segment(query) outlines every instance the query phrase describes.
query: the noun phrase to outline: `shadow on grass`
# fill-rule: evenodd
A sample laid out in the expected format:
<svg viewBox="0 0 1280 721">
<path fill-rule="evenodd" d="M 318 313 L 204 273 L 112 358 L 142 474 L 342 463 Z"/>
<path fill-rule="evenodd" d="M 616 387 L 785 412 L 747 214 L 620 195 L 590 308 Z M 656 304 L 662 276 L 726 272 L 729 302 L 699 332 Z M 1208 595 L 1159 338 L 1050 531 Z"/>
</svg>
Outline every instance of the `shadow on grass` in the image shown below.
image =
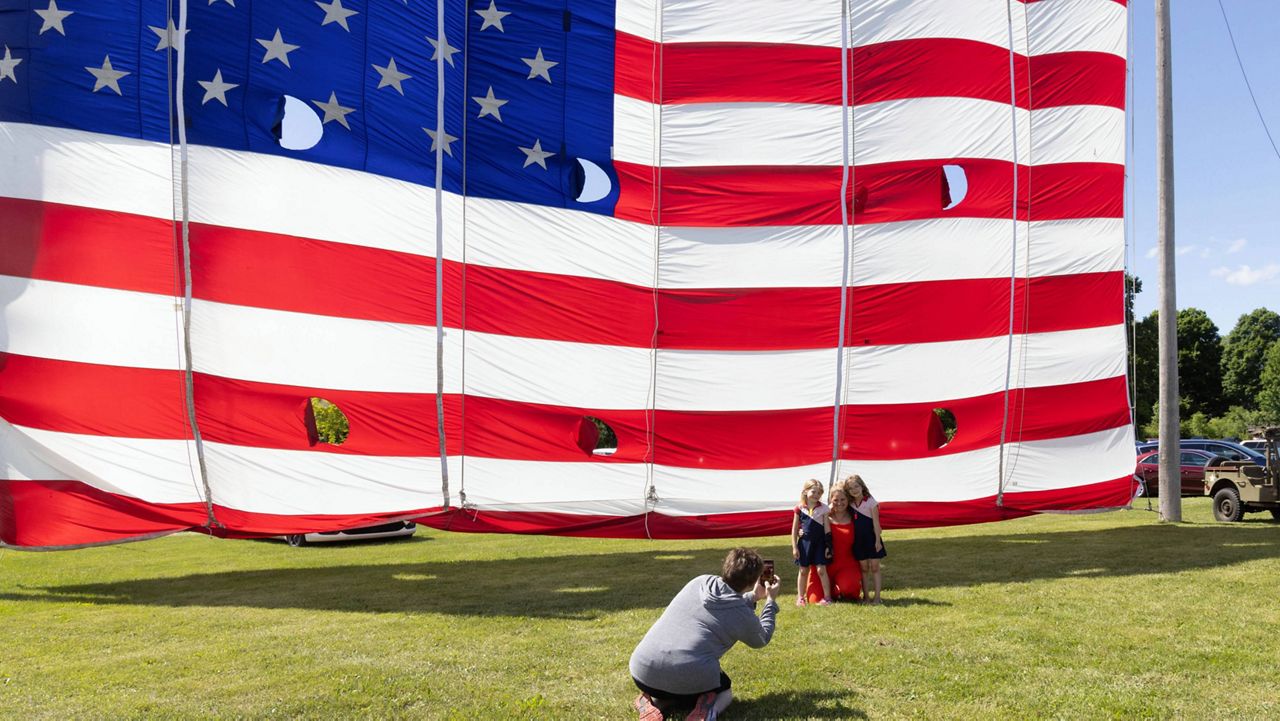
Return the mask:
<svg viewBox="0 0 1280 721">
<path fill-rule="evenodd" d="M 55 585 L 0 593 L 1 600 L 136 605 L 228 607 L 589 619 L 614 611 L 663 607 L 689 577 L 718 571 L 724 550 L 674 549 L 668 545 L 657 551 L 467 561 L 331 566 L 219 572 L 113 582 Z M 884 561 L 888 605 L 948 605 L 920 596 L 921 590 L 1041 580 L 1131 576 L 1202 569 L 1280 557 L 1280 526 L 1272 530 L 1238 525 L 1196 526 L 1156 525 L 1082 531 L 888 540 L 889 557 Z M 758 547 L 764 555 L 784 560 L 790 553 L 786 542 Z M 784 595 L 792 582 L 791 569 L 784 567 Z"/>
<path fill-rule="evenodd" d="M 841 719 L 864 719 L 869 718 L 864 711 L 851 705 L 853 693 L 827 690 L 810 690 L 801 692 L 773 692 L 749 699 L 736 698 L 726 711 L 725 716 L 735 719 L 764 719 L 795 718 L 832 720 Z"/>
</svg>

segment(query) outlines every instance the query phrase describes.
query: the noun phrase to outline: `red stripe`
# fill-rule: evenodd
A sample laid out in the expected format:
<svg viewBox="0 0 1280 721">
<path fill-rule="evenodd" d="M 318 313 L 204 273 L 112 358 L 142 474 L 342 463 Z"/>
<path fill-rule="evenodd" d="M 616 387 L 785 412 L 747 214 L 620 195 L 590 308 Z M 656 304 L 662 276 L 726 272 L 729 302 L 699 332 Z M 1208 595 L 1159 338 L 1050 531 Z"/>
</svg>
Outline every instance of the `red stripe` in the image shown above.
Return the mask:
<svg viewBox="0 0 1280 721">
<path fill-rule="evenodd" d="M 617 517 L 555 513 L 471 511 L 456 511 L 419 520 L 422 525 L 459 532 L 512 533 L 615 538 L 691 539 L 706 538 L 736 538 L 787 534 L 790 530 L 791 512 L 781 511 L 673 517 L 654 512 L 645 516 Z M 1132 497 L 1133 479 L 1127 476 L 1104 482 L 1058 490 L 1003 494 L 1003 505 L 997 505 L 995 496 L 965 501 L 939 503 L 927 502 L 881 503 L 881 524 L 886 528 L 914 528 L 982 523 L 1028 516 L 1036 512 L 1116 508 L 1128 505 Z"/>
<path fill-rule="evenodd" d="M 834 347 L 838 340 L 839 292 L 836 288 L 658 289 L 598 279 L 469 265 L 466 269 L 467 326 L 470 331 L 594 344 L 648 348 L 653 340 L 655 301 L 660 349 L 781 350 Z M 195 297 L 224 303 L 389 322 L 434 325 L 434 259 L 403 253 L 270 233 L 197 225 L 191 228 Z M 23 216 L 48 218 L 52 230 L 65 229 L 68 216 L 83 224 L 74 234 L 24 233 L 14 252 L 5 254 L 11 275 L 156 293 L 172 293 L 173 269 L 142 261 L 157 249 L 154 234 L 132 231 L 146 228 L 151 219 L 23 200 L 10 206 Z M 847 334 L 853 344 L 874 345 L 945 341 L 998 336 L 1008 331 L 1009 281 L 1003 277 L 880 284 L 850 288 Z M 1015 286 L 1015 332 L 1046 332 L 1119 324 L 1123 275 L 1117 272 L 1020 279 Z M 461 326 L 462 266 L 452 262 L 446 265 L 446 326 Z M 28 263 L 12 261 L 20 256 L 38 259 Z"/>
<path fill-rule="evenodd" d="M 834 225 L 842 223 L 840 206 L 841 168 L 817 166 L 727 166 L 655 168 L 615 160 L 620 190 L 615 216 L 628 220 L 650 223 L 660 187 L 661 218 L 664 225 L 712 227 Z M 985 159 L 937 159 L 856 166 L 845 201 L 853 211 L 853 222 L 867 224 L 951 217 L 1010 218 L 1012 214 L 1014 164 L 1006 161 Z M 1051 220 L 1122 216 L 1124 165 L 1109 163 L 1065 163 L 1018 167 L 1019 218 L 1025 220 Z M 956 207 L 945 211 L 943 165 L 960 165 L 969 181 L 966 195 Z"/>
<path fill-rule="evenodd" d="M 29 200 L 0 197 L 0 274 L 25 278 L 57 280 L 81 284 L 168 295 L 180 295 L 182 285 L 171 221 L 125 213 Z"/>
<path fill-rule="evenodd" d="M 0 542 L 18 547 L 50 548 L 122 541 L 182 530 L 202 530 L 206 519 L 204 504 L 155 504 L 101 491 L 77 481 L 0 481 Z M 626 517 L 529 512 L 453 511 L 439 514 L 436 509 L 421 509 L 416 513 L 434 513 L 417 519 L 421 525 L 460 532 L 493 532 L 622 538 L 730 538 L 785 534 L 790 528 L 790 512 L 780 511 L 673 517 L 657 513 Z M 1040 511 L 1110 508 L 1127 505 L 1132 497 L 1132 477 L 1060 490 L 1004 494 L 1003 506 L 997 506 L 993 497 L 949 503 L 882 503 L 880 517 L 885 528 L 924 527 L 988 522 L 1025 516 Z M 404 513 L 327 516 L 283 516 L 247 512 L 215 506 L 216 518 L 226 526 L 214 532 L 224 537 L 250 537 L 330 530 L 375 525 L 402 517 Z"/>
<path fill-rule="evenodd" d="M 787 44 L 712 42 L 661 44 L 618 31 L 615 48 L 615 92 L 652 103 L 775 102 L 837 105 L 842 103 L 840 48 Z M 851 98 L 854 105 L 910 98 L 957 97 L 1008 103 L 1010 99 L 1009 50 L 973 40 L 932 38 L 886 42 L 854 48 L 851 52 Z M 1094 104 L 1124 109 L 1125 58 L 1110 53 L 1078 51 L 1032 56 L 1015 55 L 1014 76 L 1018 83 L 1017 105 L 1024 109 Z M 654 76 L 660 52 L 662 73 L 659 79 Z"/>
<path fill-rule="evenodd" d="M 830 457 L 831 408 L 735 412 L 656 411 L 576 408 L 468 396 L 464 407 L 459 395 L 446 395 L 446 428 L 450 454 L 532 461 L 634 463 L 648 461 L 646 432 L 654 429 L 653 461 L 668 466 L 722 469 L 780 468 L 820 463 Z M 204 440 L 243 446 L 378 456 L 430 456 L 438 453 L 435 401 L 433 394 L 357 392 L 248 382 L 197 374 L 195 388 L 200 426 Z M 115 367 L 1 354 L 6 382 L 0 386 L 0 416 L 17 425 L 61 432 L 134 438 L 189 439 L 178 372 Z M 999 444 L 1005 396 L 998 392 L 975 397 L 919 403 L 851 405 L 843 407 L 841 457 L 862 460 L 911 459 L 971 451 Z M 1129 420 L 1124 376 L 1091 382 L 1011 390 L 1008 441 L 1032 441 L 1086 434 L 1125 426 Z M 350 436 L 342 446 L 316 445 L 308 436 L 305 415 L 308 399 L 316 395 L 337 404 L 350 421 Z M 615 430 L 620 448 L 614 456 L 598 457 L 578 445 L 588 415 L 603 419 Z M 958 430 L 953 440 L 944 446 L 934 407 L 948 408 L 956 419 Z"/>
</svg>

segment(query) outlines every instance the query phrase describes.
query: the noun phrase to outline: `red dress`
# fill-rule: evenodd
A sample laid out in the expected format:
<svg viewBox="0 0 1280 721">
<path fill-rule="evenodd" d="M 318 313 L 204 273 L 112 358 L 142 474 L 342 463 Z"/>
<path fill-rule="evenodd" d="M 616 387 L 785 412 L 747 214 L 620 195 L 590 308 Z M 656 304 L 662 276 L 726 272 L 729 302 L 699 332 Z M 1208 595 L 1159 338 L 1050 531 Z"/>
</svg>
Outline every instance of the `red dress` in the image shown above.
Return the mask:
<svg viewBox="0 0 1280 721">
<path fill-rule="evenodd" d="M 861 592 L 861 574 L 859 562 L 853 557 L 854 528 L 852 523 L 841 524 L 831 521 L 833 556 L 827 567 L 828 574 L 832 587 L 833 599 L 857 600 Z M 806 595 L 811 603 L 815 603 L 823 598 L 821 582 L 816 572 L 810 573 Z"/>
</svg>

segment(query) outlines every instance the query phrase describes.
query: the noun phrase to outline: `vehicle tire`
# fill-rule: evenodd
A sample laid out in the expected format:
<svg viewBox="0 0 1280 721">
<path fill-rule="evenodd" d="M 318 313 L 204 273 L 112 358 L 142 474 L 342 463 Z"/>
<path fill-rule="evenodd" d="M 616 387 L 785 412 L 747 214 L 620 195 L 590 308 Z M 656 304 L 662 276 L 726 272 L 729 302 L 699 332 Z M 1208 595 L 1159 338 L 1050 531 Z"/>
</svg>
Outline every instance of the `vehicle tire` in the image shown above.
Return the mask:
<svg viewBox="0 0 1280 721">
<path fill-rule="evenodd" d="M 1231 485 L 1217 491 L 1213 496 L 1213 514 L 1216 521 L 1223 522 L 1238 522 L 1243 518 L 1244 510 L 1237 489 Z"/>
<path fill-rule="evenodd" d="M 1274 509 L 1270 509 L 1270 513 L 1273 519 L 1273 520 L 1280 521 L 1280 509 L 1272 508 Z"/>
<path fill-rule="evenodd" d="M 291 534 L 284 537 L 289 546 L 294 547 L 301 547 L 306 545 L 306 539 L 304 534 Z"/>
</svg>

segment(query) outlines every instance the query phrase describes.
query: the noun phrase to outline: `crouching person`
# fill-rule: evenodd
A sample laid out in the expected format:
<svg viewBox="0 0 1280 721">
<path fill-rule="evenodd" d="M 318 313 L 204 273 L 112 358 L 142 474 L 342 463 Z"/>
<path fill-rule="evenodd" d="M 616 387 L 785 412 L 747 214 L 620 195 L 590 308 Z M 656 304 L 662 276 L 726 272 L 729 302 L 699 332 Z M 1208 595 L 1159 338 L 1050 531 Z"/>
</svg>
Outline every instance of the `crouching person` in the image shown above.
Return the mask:
<svg viewBox="0 0 1280 721">
<path fill-rule="evenodd" d="M 688 720 L 714 719 L 732 701 L 731 682 L 720 666 L 720 659 L 738 640 L 754 648 L 762 648 L 770 642 L 775 626 L 779 580 L 772 572 L 764 579 L 765 564 L 756 552 L 746 548 L 734 548 L 725 558 L 721 574 L 699 576 L 689 581 L 673 599 L 633 652 L 629 666 L 634 681 L 641 693 L 634 703 L 642 721 L 658 721 L 668 714 L 688 711 Z M 763 599 L 765 603 L 759 615 L 755 612 L 757 602 Z"/>
</svg>

